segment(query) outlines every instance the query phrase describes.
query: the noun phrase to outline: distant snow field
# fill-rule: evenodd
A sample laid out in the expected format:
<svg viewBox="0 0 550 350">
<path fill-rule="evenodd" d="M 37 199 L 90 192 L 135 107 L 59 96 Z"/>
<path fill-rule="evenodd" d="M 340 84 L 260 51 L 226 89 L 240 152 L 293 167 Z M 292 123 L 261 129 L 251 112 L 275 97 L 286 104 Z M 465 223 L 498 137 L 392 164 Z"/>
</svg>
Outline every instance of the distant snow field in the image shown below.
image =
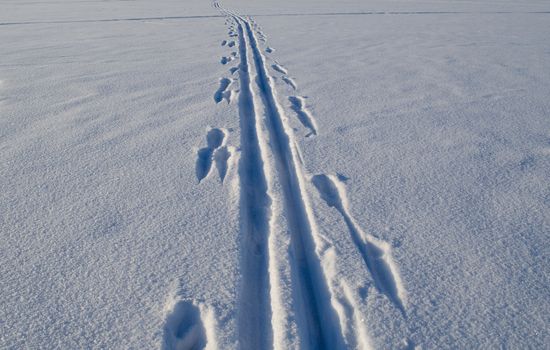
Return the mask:
<svg viewBox="0 0 550 350">
<path fill-rule="evenodd" d="M 261 0 L 0 0 L 0 349 L 547 349 L 550 345 L 550 5 L 548 1 L 471 0 L 412 1 Z"/>
</svg>

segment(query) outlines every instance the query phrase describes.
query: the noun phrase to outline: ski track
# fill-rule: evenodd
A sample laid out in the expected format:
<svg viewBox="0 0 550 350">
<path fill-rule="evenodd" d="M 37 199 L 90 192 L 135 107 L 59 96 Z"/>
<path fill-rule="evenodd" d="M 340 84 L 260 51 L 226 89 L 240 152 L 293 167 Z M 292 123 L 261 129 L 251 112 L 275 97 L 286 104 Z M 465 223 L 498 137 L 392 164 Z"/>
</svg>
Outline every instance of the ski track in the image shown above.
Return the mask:
<svg viewBox="0 0 550 350">
<path fill-rule="evenodd" d="M 270 231 L 271 207 L 271 199 L 268 193 L 268 181 L 264 166 L 259 131 L 259 121 L 255 111 L 253 91 L 251 87 L 247 43 L 243 28 L 239 22 L 238 29 L 239 50 L 241 58 L 239 68 L 240 90 L 238 102 L 241 132 L 241 155 L 239 169 L 241 193 L 240 200 L 242 263 L 241 261 L 242 274 L 239 315 L 238 320 L 240 347 L 244 349 L 263 349 L 270 348 L 272 343 L 271 316 L 272 311 L 270 301 L 268 241 Z"/>
<path fill-rule="evenodd" d="M 268 187 L 271 182 L 264 169 L 267 150 L 271 150 L 282 191 L 282 203 L 286 214 L 291 243 L 291 261 L 293 294 L 297 306 L 296 317 L 301 347 L 312 349 L 344 349 L 344 341 L 336 313 L 331 304 L 331 294 L 318 257 L 316 253 L 311 212 L 302 190 L 304 183 L 294 142 L 289 135 L 289 127 L 285 125 L 286 119 L 279 104 L 262 54 L 250 23 L 242 17 L 223 11 L 232 17 L 237 25 L 241 61 L 239 72 L 241 90 L 239 96 L 239 111 L 241 123 L 241 139 L 242 155 L 240 168 L 241 182 L 241 218 L 243 246 L 243 276 L 241 291 L 241 306 L 239 320 L 239 339 L 241 347 L 259 349 L 272 347 L 277 341 L 273 341 L 273 330 L 269 327 L 278 321 L 270 319 L 276 296 L 271 296 L 269 289 L 269 260 L 266 249 L 266 242 L 271 230 L 270 222 L 272 210 Z M 255 113 L 262 113 L 260 106 L 254 104 L 258 100 L 263 107 L 264 122 L 270 142 L 266 142 L 260 135 L 259 117 Z M 256 86 L 252 87 L 248 60 L 249 54 L 254 65 Z M 235 32 L 230 29 L 229 36 Z"/>
<path fill-rule="evenodd" d="M 275 159 L 277 173 L 282 189 L 283 203 L 287 217 L 291 240 L 293 276 L 293 286 L 297 297 L 298 307 L 302 310 L 297 310 L 300 332 L 304 347 L 314 349 L 336 349 L 343 348 L 344 344 L 336 314 L 331 305 L 331 297 L 326 279 L 323 274 L 319 259 L 315 253 L 314 235 L 311 211 L 305 198 L 305 193 L 302 189 L 304 185 L 303 177 L 293 142 L 290 137 L 290 129 L 286 124 L 286 119 L 276 97 L 271 77 L 268 72 L 265 61 L 250 23 L 239 16 L 240 35 L 244 30 L 246 34 L 256 70 L 256 88 L 263 102 L 266 126 L 271 144 L 271 150 Z"/>
<path fill-rule="evenodd" d="M 304 190 L 304 183 L 295 143 L 291 138 L 291 132 L 272 86 L 272 78 L 269 74 L 252 25 L 249 20 L 220 8 L 216 1 L 213 5 L 232 18 L 237 26 L 237 36 L 241 60 L 239 72 L 240 81 L 239 106 L 242 156 L 240 165 L 241 197 L 242 263 L 243 275 L 241 285 L 239 327 L 239 341 L 242 348 L 262 349 L 271 347 L 275 343 L 271 326 L 278 321 L 269 318 L 273 315 L 273 304 L 276 297 L 270 294 L 269 259 L 266 247 L 272 228 L 271 216 L 273 211 L 269 189 L 273 172 L 281 186 L 283 211 L 286 215 L 292 253 L 290 259 L 293 295 L 297 307 L 295 311 L 301 347 L 312 349 L 344 349 L 344 341 L 336 313 L 331 304 L 331 296 L 327 280 L 324 275 L 314 242 L 315 226 Z M 275 165 L 275 171 L 270 171 L 265 162 L 271 156 Z M 255 68 L 255 86 L 251 82 L 251 68 Z M 268 136 L 263 138 L 261 122 L 264 127 Z M 230 28 L 229 37 L 236 33 Z"/>
<path fill-rule="evenodd" d="M 349 231 L 354 243 L 361 255 L 372 277 L 378 291 L 386 295 L 391 302 L 400 310 L 402 314 L 406 317 L 405 306 L 405 291 L 400 278 L 396 267 L 392 259 L 390 245 L 386 242 L 380 240 L 364 232 L 356 223 L 356 222 L 349 212 L 344 187 L 335 176 L 329 176 L 322 174 L 313 176 L 312 181 L 314 185 L 318 190 L 322 198 L 330 207 L 334 207 L 341 215 Z"/>
<path fill-rule="evenodd" d="M 241 137 L 240 155 L 239 159 L 241 278 L 237 317 L 239 347 L 246 349 L 266 349 L 285 343 L 273 328 L 283 320 L 285 311 L 280 310 L 277 268 L 278 252 L 271 246 L 276 232 L 279 203 L 286 220 L 290 242 L 288 258 L 290 265 L 292 298 L 300 348 L 315 349 L 372 348 L 354 294 L 345 281 L 340 281 L 335 270 L 329 266 L 337 261 L 336 251 L 317 241 L 319 236 L 305 188 L 304 162 L 288 120 L 278 99 L 274 84 L 275 77 L 271 76 L 259 43 L 266 43 L 266 36 L 254 21 L 225 9 L 215 0 L 213 4 L 226 18 L 229 40 L 222 41 L 222 46 L 239 48 L 237 52 L 222 58 L 221 63 L 226 64 L 240 57 L 239 66 L 228 69 L 231 75 L 238 73 L 238 108 Z M 405 317 L 405 292 L 396 267 L 392 260 L 389 244 L 363 232 L 349 212 L 344 186 L 333 176 L 317 175 L 310 179 L 323 200 L 340 213 L 378 291 L 386 296 Z M 227 173 L 228 161 L 235 149 L 224 144 L 224 132 L 221 136 L 212 128 L 207 137 L 208 147 L 198 150 L 197 177 L 200 181 L 208 175 L 214 162 L 222 184 Z M 317 134 L 317 126 L 314 118 L 306 107 L 305 98 L 300 96 L 288 96 L 290 106 L 302 124 L 309 132 L 306 137 Z M 219 87 L 213 96 L 216 103 L 231 99 L 231 79 L 221 78 Z M 297 90 L 297 84 L 288 76 L 287 70 L 275 61 L 270 68 L 283 75 L 282 79 L 292 90 Z M 280 186 L 280 193 L 271 193 L 275 182 Z M 275 50 L 268 46 L 264 51 L 269 54 Z"/>
</svg>

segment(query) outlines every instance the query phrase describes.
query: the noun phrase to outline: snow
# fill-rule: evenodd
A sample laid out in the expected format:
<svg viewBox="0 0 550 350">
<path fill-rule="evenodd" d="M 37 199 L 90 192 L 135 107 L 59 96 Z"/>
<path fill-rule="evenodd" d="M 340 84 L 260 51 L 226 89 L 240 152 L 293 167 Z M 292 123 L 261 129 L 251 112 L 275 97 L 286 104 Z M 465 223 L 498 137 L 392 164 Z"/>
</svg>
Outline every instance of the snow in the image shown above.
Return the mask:
<svg viewBox="0 0 550 350">
<path fill-rule="evenodd" d="M 545 1 L 337 1 L 243 0 L 29 1 L 0 0 L 0 311 L 0 349 L 43 348 L 178 349 L 285 348 L 546 348 L 550 346 L 550 116 L 550 5 Z"/>
</svg>

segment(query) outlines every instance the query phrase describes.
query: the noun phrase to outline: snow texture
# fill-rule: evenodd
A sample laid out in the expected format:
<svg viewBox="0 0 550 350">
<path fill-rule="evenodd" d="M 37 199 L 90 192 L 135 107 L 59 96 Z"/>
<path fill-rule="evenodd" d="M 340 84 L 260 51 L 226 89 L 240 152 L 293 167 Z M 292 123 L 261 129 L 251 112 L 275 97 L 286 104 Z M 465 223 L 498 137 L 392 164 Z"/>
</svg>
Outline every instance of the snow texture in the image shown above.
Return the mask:
<svg viewBox="0 0 550 350">
<path fill-rule="evenodd" d="M 550 61 L 550 4 L 546 1 L 482 1 L 190 0 L 0 0 L 0 305 L 0 349 L 97 349 L 462 349 L 479 348 L 542 349 L 550 347 Z"/>
</svg>

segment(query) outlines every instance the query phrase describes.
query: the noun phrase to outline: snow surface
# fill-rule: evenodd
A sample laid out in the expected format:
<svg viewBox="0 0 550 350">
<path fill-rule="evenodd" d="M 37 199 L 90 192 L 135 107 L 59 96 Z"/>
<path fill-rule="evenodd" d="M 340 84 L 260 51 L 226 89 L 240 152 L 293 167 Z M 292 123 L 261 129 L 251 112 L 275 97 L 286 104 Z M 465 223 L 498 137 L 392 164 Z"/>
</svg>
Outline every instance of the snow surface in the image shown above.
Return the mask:
<svg viewBox="0 0 550 350">
<path fill-rule="evenodd" d="M 295 348 L 370 348 L 391 349 L 550 348 L 550 4 L 546 1 L 494 1 L 226 0 L 222 1 L 148 0 L 0 0 L 0 349 L 48 348 L 168 349 Z"/>
</svg>

